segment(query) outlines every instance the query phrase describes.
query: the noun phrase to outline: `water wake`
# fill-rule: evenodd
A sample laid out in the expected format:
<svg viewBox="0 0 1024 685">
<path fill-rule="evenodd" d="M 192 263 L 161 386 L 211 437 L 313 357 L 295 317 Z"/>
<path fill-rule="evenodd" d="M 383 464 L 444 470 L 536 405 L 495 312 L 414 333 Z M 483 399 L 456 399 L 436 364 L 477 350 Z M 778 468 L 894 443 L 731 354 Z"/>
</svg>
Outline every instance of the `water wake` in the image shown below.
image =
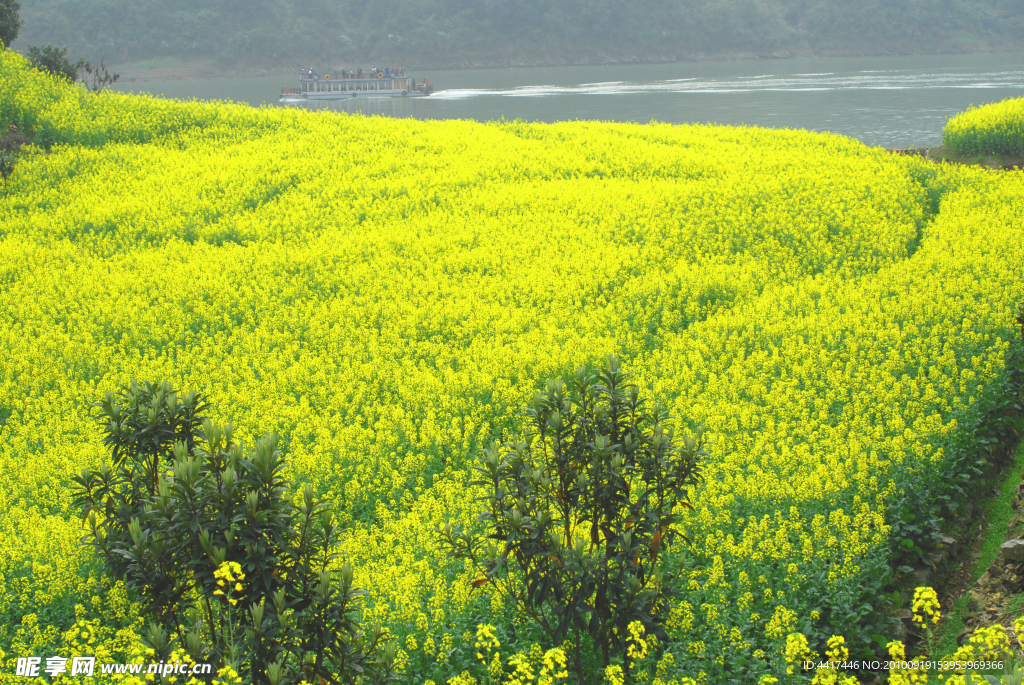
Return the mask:
<svg viewBox="0 0 1024 685">
<path fill-rule="evenodd" d="M 770 74 L 729 78 L 687 78 L 650 81 L 616 81 L 568 85 L 529 85 L 506 89 L 458 89 L 442 90 L 434 93 L 434 99 L 455 100 L 489 96 L 510 97 L 544 97 L 567 94 L 586 95 L 611 95 L 641 93 L 723 94 L 772 91 L 785 92 L 809 92 L 865 90 L 911 90 L 944 88 L 969 89 L 1024 88 L 1024 70 L 997 71 L 976 73 L 960 72 L 913 74 L 901 71 L 881 71 L 873 70 L 841 75 L 830 73 L 796 74 L 775 76 Z"/>
</svg>

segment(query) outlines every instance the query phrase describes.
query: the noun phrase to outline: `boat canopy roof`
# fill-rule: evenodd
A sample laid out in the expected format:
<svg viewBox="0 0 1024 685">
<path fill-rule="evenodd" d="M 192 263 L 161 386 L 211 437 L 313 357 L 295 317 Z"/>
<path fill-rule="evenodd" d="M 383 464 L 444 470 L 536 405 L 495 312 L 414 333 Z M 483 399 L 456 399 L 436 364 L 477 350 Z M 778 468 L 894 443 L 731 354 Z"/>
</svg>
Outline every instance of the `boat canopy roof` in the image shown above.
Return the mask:
<svg viewBox="0 0 1024 685">
<path fill-rule="evenodd" d="M 387 80 L 395 78 L 406 78 L 405 67 L 374 67 L 372 68 L 352 69 L 336 69 L 322 75 L 315 70 L 311 69 L 300 71 L 300 81 L 306 82 L 327 81 L 360 81 Z"/>
</svg>

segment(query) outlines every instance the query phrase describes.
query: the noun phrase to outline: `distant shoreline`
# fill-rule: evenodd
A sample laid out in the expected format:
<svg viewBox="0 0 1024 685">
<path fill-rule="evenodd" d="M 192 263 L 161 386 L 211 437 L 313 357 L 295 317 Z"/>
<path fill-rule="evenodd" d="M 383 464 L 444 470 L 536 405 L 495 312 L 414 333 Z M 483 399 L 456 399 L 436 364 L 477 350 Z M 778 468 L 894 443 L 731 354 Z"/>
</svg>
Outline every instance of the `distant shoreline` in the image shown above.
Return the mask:
<svg viewBox="0 0 1024 685">
<path fill-rule="evenodd" d="M 1001 46 L 993 49 L 968 51 L 950 50 L 923 51 L 853 52 L 833 51 L 816 53 L 812 51 L 797 51 L 767 54 L 745 53 L 729 53 L 649 56 L 645 58 L 629 55 L 616 58 L 599 55 L 571 60 L 553 58 L 530 60 L 484 60 L 471 58 L 431 61 L 404 65 L 412 72 L 485 69 L 530 68 L 550 68 L 582 66 L 645 65 L 681 63 L 784 60 L 793 59 L 952 55 L 1014 53 L 1024 52 L 1024 46 Z M 276 68 L 260 67 L 225 67 L 213 61 L 202 61 L 167 63 L 147 67 L 147 62 L 111 65 L 111 71 L 120 74 L 119 83 L 138 83 L 172 81 L 229 79 L 233 78 L 290 77 L 309 65 Z M 335 64 L 320 64 L 321 68 L 340 66 Z M 364 64 L 383 60 L 367 58 Z"/>
<path fill-rule="evenodd" d="M 233 68 L 227 69 L 205 62 L 149 67 L 142 67 L 131 65 L 113 65 L 110 70 L 121 75 L 117 83 L 136 83 L 174 81 L 206 80 L 269 77 L 278 76 L 285 77 L 295 75 L 296 69 L 269 69 L 255 68 L 249 69 Z"/>
</svg>

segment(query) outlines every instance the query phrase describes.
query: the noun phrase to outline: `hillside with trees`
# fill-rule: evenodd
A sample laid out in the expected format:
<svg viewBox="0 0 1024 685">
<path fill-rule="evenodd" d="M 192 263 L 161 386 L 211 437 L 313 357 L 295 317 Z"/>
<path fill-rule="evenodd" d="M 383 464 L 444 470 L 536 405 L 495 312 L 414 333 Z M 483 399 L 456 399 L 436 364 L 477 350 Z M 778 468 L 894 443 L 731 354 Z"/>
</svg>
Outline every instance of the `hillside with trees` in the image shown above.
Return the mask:
<svg viewBox="0 0 1024 685">
<path fill-rule="evenodd" d="M 71 53 L 122 65 L 156 60 L 165 63 L 212 60 L 225 67 L 289 68 L 310 63 L 325 65 L 376 61 L 420 67 L 450 67 L 624 63 L 733 58 L 981 52 L 1024 49 L 1024 4 L 1014 0 L 742 0 L 560 0 L 376 0 L 306 0 L 221 0 L 213 3 L 197 0 L 169 0 L 159 3 L 128 0 L 22 0 L 23 25 L 15 49 L 42 43 L 68 46 Z"/>
</svg>

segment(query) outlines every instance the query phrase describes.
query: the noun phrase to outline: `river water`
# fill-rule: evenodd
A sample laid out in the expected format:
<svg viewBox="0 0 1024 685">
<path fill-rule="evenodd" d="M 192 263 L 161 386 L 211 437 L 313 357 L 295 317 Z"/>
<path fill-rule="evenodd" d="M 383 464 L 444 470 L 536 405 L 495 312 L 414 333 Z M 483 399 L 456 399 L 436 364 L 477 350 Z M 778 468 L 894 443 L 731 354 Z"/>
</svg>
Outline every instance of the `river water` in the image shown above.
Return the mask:
<svg viewBox="0 0 1024 685">
<path fill-rule="evenodd" d="M 998 54 L 739 61 L 610 66 L 459 70 L 411 73 L 419 81 L 428 76 L 436 91 L 427 98 L 381 98 L 286 105 L 420 119 L 519 119 L 548 122 L 581 119 L 638 122 L 658 121 L 676 123 L 699 122 L 829 131 L 858 138 L 871 146 L 906 147 L 940 144 L 943 125 L 950 116 L 968 107 L 1024 95 L 1024 53 Z M 281 86 L 298 86 L 296 77 L 234 78 L 116 84 L 120 90 L 149 93 L 175 98 L 221 99 L 276 107 Z"/>
</svg>

